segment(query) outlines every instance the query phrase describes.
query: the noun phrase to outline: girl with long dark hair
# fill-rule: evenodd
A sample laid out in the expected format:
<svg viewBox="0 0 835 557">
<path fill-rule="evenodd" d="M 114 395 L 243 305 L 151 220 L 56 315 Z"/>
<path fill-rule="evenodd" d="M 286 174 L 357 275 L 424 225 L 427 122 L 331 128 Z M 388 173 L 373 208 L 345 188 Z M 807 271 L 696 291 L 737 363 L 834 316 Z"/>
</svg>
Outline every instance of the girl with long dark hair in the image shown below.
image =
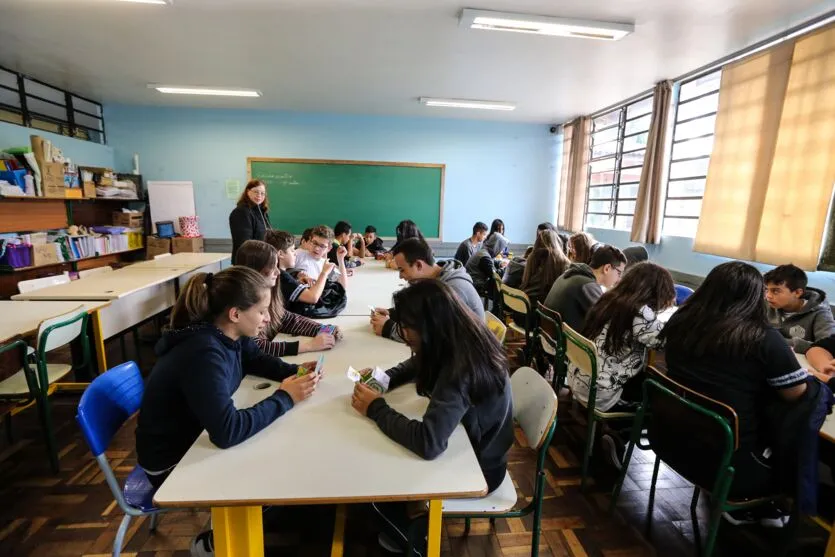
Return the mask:
<svg viewBox="0 0 835 557">
<path fill-rule="evenodd" d="M 555 231 L 546 229 L 538 233 L 532 252 L 526 261 L 525 268 L 520 288 L 528 295 L 533 311 L 537 306 L 537 302 L 543 300 L 558 277 L 562 275 L 570 265 L 570 261 L 563 252 L 559 237 Z"/>
</svg>

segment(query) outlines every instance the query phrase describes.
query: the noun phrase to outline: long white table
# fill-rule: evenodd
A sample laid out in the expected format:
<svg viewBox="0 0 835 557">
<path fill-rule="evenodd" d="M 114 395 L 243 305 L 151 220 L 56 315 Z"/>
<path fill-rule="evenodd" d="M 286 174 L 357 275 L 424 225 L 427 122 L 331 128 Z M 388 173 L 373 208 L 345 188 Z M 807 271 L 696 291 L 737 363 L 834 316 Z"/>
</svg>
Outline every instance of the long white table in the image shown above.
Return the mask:
<svg viewBox="0 0 835 557">
<path fill-rule="evenodd" d="M 214 447 L 204 431 L 155 495 L 154 502 L 163 507 L 211 506 L 217 556 L 263 555 L 261 505 L 340 504 L 379 501 L 430 500 L 429 556 L 436 557 L 440 554 L 441 499 L 481 496 L 488 489 L 467 435 L 460 425 L 451 437 L 447 450 L 435 460 L 426 461 L 386 437 L 371 420 L 358 414 L 349 404 L 354 384 L 346 377 L 347 367 L 362 368 L 376 365 L 385 369 L 411 356 L 407 346 L 372 335 L 366 316 L 347 316 L 325 321 L 341 327 L 345 338 L 332 350 L 325 353 L 325 375 L 313 397 L 301 403 L 257 435 L 238 446 L 224 450 Z M 388 403 L 411 418 L 420 418 L 429 401 L 417 395 L 413 386 L 405 386 L 385 395 Z M 248 376 L 233 397 L 237 407 L 249 406 L 274 392 L 278 384 Z M 345 508 L 339 506 L 332 555 L 341 555 Z M 320 355 L 303 354 L 286 360 L 297 363 L 314 360 Z M 254 388 L 262 383 L 270 383 L 264 390 Z"/>
<path fill-rule="evenodd" d="M 352 276 L 348 276 L 347 301 L 346 308 L 341 312 L 340 316 L 370 316 L 369 306 L 389 308 L 392 303 L 392 294 L 406 286 L 406 282 L 399 278 L 398 271 L 386 268 L 384 262 L 366 259 L 364 265 L 353 269 Z"/>
</svg>

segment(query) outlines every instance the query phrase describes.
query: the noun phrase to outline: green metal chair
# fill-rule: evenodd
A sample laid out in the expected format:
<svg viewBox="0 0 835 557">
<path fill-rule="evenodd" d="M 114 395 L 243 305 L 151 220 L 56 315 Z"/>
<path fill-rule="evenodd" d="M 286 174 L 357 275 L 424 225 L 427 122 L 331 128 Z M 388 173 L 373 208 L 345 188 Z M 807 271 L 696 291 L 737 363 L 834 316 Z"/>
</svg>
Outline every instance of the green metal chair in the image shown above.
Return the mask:
<svg viewBox="0 0 835 557">
<path fill-rule="evenodd" d="M 539 340 L 539 353 L 543 363 L 550 363 L 553 368 L 552 388 L 557 392 L 565 385 L 566 374 L 567 370 L 565 363 L 565 338 L 562 331 L 562 319 L 558 312 L 554 311 L 538 302 L 536 311 L 537 317 L 537 323 L 536 336 Z"/>
<path fill-rule="evenodd" d="M 527 295 L 524 291 L 510 287 L 503 283 L 500 283 L 500 292 L 504 314 L 509 328 L 524 336 L 525 340 L 523 351 L 523 365 L 529 365 L 531 361 L 535 328 L 535 318 L 530 301 Z M 516 322 L 517 316 L 523 317 L 524 323 L 524 327 Z"/>
<path fill-rule="evenodd" d="M 448 518 L 465 518 L 465 535 L 469 533 L 471 518 L 489 518 L 492 522 L 499 518 L 518 518 L 533 514 L 532 557 L 537 557 L 541 532 L 541 519 L 545 485 L 545 462 L 557 422 L 558 400 L 545 379 L 531 367 L 521 367 L 514 372 L 510 378 L 513 396 L 513 415 L 522 430 L 530 448 L 537 450 L 536 471 L 534 493 L 529 503 L 521 509 L 513 509 L 519 500 L 509 470 L 501 485 L 484 498 L 443 500 L 443 517 Z M 405 555 L 412 555 L 412 540 L 417 539 L 419 531 L 425 531 L 425 520 L 415 522 L 409 532 L 410 546 Z"/>
<path fill-rule="evenodd" d="M 87 331 L 88 314 L 82 305 L 70 312 L 44 321 L 40 324 L 37 337 L 35 359 L 35 371 L 30 367 L 29 358 L 24 358 L 20 370 L 0 382 L 0 400 L 14 401 L 25 408 L 33 402 L 37 405 L 40 419 L 44 432 L 52 470 L 57 473 L 59 469 L 56 443 L 53 429 L 49 396 L 56 390 L 58 382 L 76 369 L 85 367 L 93 371 L 90 365 L 90 354 Z M 82 348 L 82 360 L 79 365 L 47 363 L 47 353 L 67 345 L 76 339 L 80 340 Z M 25 353 L 27 346 L 23 341 L 16 341 L 2 348 L 0 352 L 22 347 Z"/>
<path fill-rule="evenodd" d="M 587 437 L 584 452 L 582 470 L 581 489 L 585 490 L 586 486 L 590 461 L 592 455 L 598 422 L 603 422 L 613 420 L 633 420 L 637 414 L 633 412 L 604 412 L 596 409 L 597 380 L 598 376 L 598 358 L 597 349 L 594 343 L 581 335 L 564 322 L 562 328 L 565 339 L 566 356 L 570 367 L 577 375 L 582 376 L 589 386 L 589 393 L 587 402 L 581 399 L 575 393 L 573 397 L 575 401 L 586 409 L 587 421 Z"/>
<path fill-rule="evenodd" d="M 647 529 L 652 518 L 652 509 L 660 463 L 664 463 L 694 485 L 694 493 L 691 502 L 691 511 L 697 548 L 701 540 L 696 512 L 701 491 L 705 491 L 710 497 L 711 513 L 707 537 L 702 556 L 710 557 L 714 549 L 722 513 L 759 506 L 783 498 L 778 494 L 750 500 L 729 500 L 728 496 L 735 472 L 731 462 L 738 445 L 738 418 L 733 408 L 696 392 L 663 375 L 652 367 L 648 369 L 650 377 L 643 383 L 643 400 L 636 417 L 621 473 L 612 493 L 610 512 L 614 509 L 624 481 L 635 445 L 639 442 L 644 428 L 651 448 L 656 455 L 650 491 Z M 791 519 L 796 522 L 796 514 Z"/>
</svg>

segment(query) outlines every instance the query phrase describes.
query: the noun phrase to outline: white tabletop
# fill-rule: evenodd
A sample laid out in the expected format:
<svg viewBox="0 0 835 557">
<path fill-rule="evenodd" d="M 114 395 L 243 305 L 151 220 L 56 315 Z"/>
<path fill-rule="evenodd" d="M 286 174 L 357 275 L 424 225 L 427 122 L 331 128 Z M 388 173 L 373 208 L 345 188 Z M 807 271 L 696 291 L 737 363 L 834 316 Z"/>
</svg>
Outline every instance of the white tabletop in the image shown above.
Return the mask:
<svg viewBox="0 0 835 557">
<path fill-rule="evenodd" d="M 221 262 L 231 258 L 231 254 L 227 253 L 180 253 L 156 259 L 148 260 L 133 264 L 128 267 L 135 270 L 139 269 L 144 270 L 163 269 L 182 270 L 186 272 L 208 265 Z"/>
<path fill-rule="evenodd" d="M 140 290 L 173 280 L 183 274 L 182 270 L 163 269 L 140 271 L 132 270 L 130 266 L 108 273 L 96 274 L 64 284 L 48 287 L 23 294 L 13 295 L 12 300 L 115 300 L 129 295 Z"/>
<path fill-rule="evenodd" d="M 339 314 L 345 316 L 370 316 L 369 306 L 388 308 L 392 306 L 392 294 L 406 286 L 406 282 L 399 278 L 398 271 L 386 268 L 384 262 L 366 259 L 364 265 L 353 269 L 353 275 L 348 277 L 347 298 L 347 304 L 345 309 Z"/>
<path fill-rule="evenodd" d="M 36 332 L 41 322 L 48 319 L 70 312 L 82 305 L 89 312 L 105 305 L 109 302 L 77 302 L 67 301 L 59 302 L 37 301 L 0 301 L 0 339 L 0 343 L 5 343 L 14 337 L 30 335 Z"/>
<path fill-rule="evenodd" d="M 203 432 L 153 498 L 160 506 L 177 507 L 281 504 L 315 504 L 464 497 L 477 496 L 486 492 L 486 483 L 464 429 L 460 425 L 450 438 L 447 450 L 435 460 L 426 461 L 386 437 L 372 421 L 358 414 L 349 403 L 354 384 L 345 375 L 348 364 L 358 368 L 377 365 L 387 369 L 411 354 L 407 346 L 372 335 L 364 317 L 340 317 L 326 322 L 338 325 L 346 337 L 332 350 L 325 353 L 325 375 L 313 397 L 301 403 L 257 435 L 236 447 L 224 450 L 216 448 Z M 412 384 L 387 393 L 386 398 L 393 407 L 412 418 L 420 418 L 429 402 L 417 395 Z M 274 381 L 264 391 L 253 388 L 266 380 L 247 376 L 233 398 L 238 408 L 247 407 L 273 393 L 277 385 Z M 317 359 L 320 354 L 304 354 L 286 359 L 298 363 Z"/>
</svg>

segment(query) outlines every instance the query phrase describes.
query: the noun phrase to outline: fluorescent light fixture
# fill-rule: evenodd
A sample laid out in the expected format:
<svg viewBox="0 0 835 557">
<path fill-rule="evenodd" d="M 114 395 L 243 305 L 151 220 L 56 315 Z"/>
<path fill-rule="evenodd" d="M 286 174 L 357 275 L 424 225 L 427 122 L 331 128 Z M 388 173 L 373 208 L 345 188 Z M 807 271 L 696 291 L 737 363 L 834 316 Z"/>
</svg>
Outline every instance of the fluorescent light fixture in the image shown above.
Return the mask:
<svg viewBox="0 0 835 557">
<path fill-rule="evenodd" d="M 245 89 L 208 87 L 188 86 L 177 86 L 149 84 L 147 88 L 155 89 L 161 93 L 172 94 L 195 95 L 220 96 L 247 97 L 261 97 L 261 92 L 257 90 Z"/>
<path fill-rule="evenodd" d="M 498 101 L 469 100 L 467 99 L 452 99 L 438 98 L 420 97 L 419 100 L 421 104 L 434 107 L 463 108 L 489 110 L 510 111 L 515 110 L 516 105 L 513 103 Z"/>
<path fill-rule="evenodd" d="M 526 14 L 510 13 L 466 8 L 462 11 L 459 21 L 459 26 L 478 29 L 536 34 L 542 35 L 570 37 L 612 41 L 621 39 L 634 31 L 634 24 L 624 23 L 616 23 L 588 20 L 572 19 Z"/>
<path fill-rule="evenodd" d="M 125 2 L 161 5 L 168 5 L 172 4 L 172 0 L 119 0 Z"/>
</svg>

